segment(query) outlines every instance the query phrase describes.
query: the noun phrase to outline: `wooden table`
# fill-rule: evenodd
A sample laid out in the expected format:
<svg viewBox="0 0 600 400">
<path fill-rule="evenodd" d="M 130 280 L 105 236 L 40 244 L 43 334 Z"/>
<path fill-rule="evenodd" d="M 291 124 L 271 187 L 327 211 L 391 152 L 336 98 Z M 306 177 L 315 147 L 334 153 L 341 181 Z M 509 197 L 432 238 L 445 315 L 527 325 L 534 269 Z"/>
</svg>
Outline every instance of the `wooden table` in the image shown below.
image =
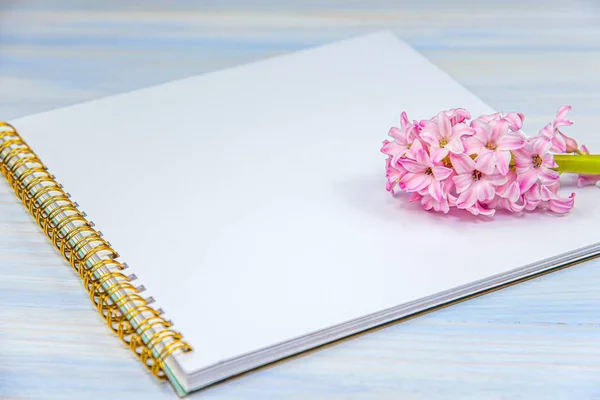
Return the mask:
<svg viewBox="0 0 600 400">
<path fill-rule="evenodd" d="M 562 103 L 573 104 L 574 134 L 600 127 L 600 6 L 594 1 L 440 1 L 274 1 L 182 2 L 151 0 L 86 2 L 21 0 L 0 2 L 0 119 L 9 119 L 296 50 L 388 27 L 497 109 L 524 111 L 529 129 L 543 126 Z M 600 399 L 600 262 L 590 262 L 444 309 L 254 373 L 195 394 L 192 398 L 227 399 Z M 91 306 L 78 279 L 47 242 L 2 179 L 0 186 L 0 399 L 158 399 L 175 398 L 169 386 L 156 383 L 103 324 Z"/>
</svg>

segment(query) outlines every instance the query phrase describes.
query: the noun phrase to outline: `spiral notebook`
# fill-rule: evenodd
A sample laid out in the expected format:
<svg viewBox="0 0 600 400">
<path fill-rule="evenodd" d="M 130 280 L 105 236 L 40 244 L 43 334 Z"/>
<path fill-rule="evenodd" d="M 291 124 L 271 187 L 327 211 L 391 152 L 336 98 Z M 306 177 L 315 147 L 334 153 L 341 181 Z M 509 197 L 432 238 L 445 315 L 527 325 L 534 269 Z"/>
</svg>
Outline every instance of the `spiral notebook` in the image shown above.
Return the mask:
<svg viewBox="0 0 600 400">
<path fill-rule="evenodd" d="M 465 107 L 475 115 L 493 112 L 491 108 L 391 33 L 380 32 L 220 71 L 19 119 L 3 125 L 0 132 L 0 167 L 20 200 L 81 281 L 108 326 L 156 377 L 169 380 L 180 396 L 284 358 L 449 302 L 597 255 L 600 248 L 600 203 L 597 190 L 579 190 L 575 209 L 564 218 L 533 213 L 520 218 L 500 214 L 494 221 L 424 212 L 411 203 L 394 198 L 385 191 L 384 156 L 378 151 L 390 126 L 397 125 L 402 109 L 415 119 L 428 117 L 445 108 Z"/>
</svg>

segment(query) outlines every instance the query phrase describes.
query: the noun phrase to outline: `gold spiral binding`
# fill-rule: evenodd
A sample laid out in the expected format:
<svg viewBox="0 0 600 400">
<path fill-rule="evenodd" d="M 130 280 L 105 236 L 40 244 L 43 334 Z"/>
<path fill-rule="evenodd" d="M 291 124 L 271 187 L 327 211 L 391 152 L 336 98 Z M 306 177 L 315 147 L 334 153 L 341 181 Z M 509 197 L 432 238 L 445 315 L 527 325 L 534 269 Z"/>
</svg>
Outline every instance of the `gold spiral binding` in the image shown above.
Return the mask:
<svg viewBox="0 0 600 400">
<path fill-rule="evenodd" d="M 0 170 L 19 199 L 54 246 L 80 277 L 90 299 L 108 326 L 140 359 L 143 364 L 159 379 L 165 379 L 164 363 L 167 357 L 177 351 L 192 352 L 191 346 L 184 341 L 181 334 L 171 329 L 172 323 L 161 316 L 161 312 L 151 307 L 150 301 L 140 295 L 140 290 L 132 282 L 132 278 L 122 272 L 127 267 L 117 260 L 118 254 L 85 217 L 47 168 L 11 125 L 0 121 Z"/>
</svg>

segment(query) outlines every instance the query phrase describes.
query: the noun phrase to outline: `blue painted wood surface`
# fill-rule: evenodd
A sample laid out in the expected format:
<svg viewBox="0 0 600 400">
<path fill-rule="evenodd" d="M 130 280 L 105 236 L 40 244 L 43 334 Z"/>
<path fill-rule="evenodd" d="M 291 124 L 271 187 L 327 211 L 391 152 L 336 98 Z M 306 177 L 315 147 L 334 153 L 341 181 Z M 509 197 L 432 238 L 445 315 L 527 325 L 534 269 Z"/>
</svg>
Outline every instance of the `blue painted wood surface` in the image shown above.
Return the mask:
<svg viewBox="0 0 600 400">
<path fill-rule="evenodd" d="M 559 104 L 573 104 L 574 132 L 599 128 L 600 120 L 600 7 L 596 1 L 421 1 L 277 1 L 177 2 L 167 0 L 82 2 L 73 0 L 17 1 L 0 1 L 0 119 L 4 120 L 301 49 L 379 29 L 391 29 L 497 109 L 524 111 L 529 126 L 536 127 L 551 119 Z M 600 262 L 590 262 L 514 286 L 302 356 L 198 393 L 191 398 L 228 399 L 600 399 Z M 170 386 L 156 383 L 102 323 L 91 306 L 78 279 L 49 244 L 14 197 L 5 181 L 0 182 L 0 399 L 174 399 Z"/>
</svg>

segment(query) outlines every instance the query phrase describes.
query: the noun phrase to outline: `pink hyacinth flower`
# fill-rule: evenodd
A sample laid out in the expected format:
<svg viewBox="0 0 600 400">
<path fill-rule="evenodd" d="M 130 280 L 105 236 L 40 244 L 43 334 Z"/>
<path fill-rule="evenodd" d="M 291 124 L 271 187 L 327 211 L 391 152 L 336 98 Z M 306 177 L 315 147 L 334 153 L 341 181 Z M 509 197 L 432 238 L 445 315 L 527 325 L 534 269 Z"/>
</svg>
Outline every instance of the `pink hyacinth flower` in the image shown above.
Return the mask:
<svg viewBox="0 0 600 400">
<path fill-rule="evenodd" d="M 532 141 L 537 142 L 539 141 L 544 142 L 548 142 L 550 145 L 549 150 L 558 153 L 566 153 L 567 149 L 566 139 L 565 141 L 564 135 L 560 135 L 553 127 L 552 124 L 548 124 L 540 130 L 537 137 L 532 138 Z"/>
<path fill-rule="evenodd" d="M 419 120 L 421 121 L 414 120 L 412 124 L 411 123 L 411 128 L 415 134 L 415 135 L 420 136 L 420 133 L 425 126 L 427 122 L 427 120 Z"/>
<path fill-rule="evenodd" d="M 513 203 L 518 203 L 521 199 L 521 193 L 519 185 L 517 181 L 517 176 L 516 172 L 511 170 L 506 176 L 507 178 L 507 182 L 496 189 L 496 192 L 500 198 L 506 199 Z"/>
<path fill-rule="evenodd" d="M 507 198 L 497 197 L 493 203 L 494 208 L 501 208 L 509 211 L 514 213 L 518 213 L 522 212 L 525 208 L 525 201 L 519 202 L 512 202 Z"/>
<path fill-rule="evenodd" d="M 490 162 L 498 168 L 500 174 L 504 175 L 508 174 L 511 157 L 511 151 L 521 148 L 525 143 L 525 139 L 521 136 L 508 131 L 509 127 L 508 121 L 500 120 L 495 120 L 488 123 L 481 121 L 471 124 L 475 131 L 473 135 L 464 139 L 464 146 L 467 154 L 476 154 L 486 162 Z"/>
<path fill-rule="evenodd" d="M 403 190 L 410 192 L 419 192 L 427 188 L 430 195 L 439 202 L 443 199 L 443 193 L 438 182 L 447 178 L 452 174 L 453 170 L 444 166 L 442 162 L 443 154 L 439 149 L 430 149 L 431 157 L 423 147 L 415 152 L 415 160 L 405 158 L 400 160 L 400 164 L 408 171 L 399 182 L 399 187 Z M 419 141 L 414 144 L 418 146 Z"/>
<path fill-rule="evenodd" d="M 433 184 L 439 184 L 442 192 L 442 196 L 441 200 L 433 197 L 429 194 L 429 189 L 424 189 L 420 192 L 413 192 L 409 198 L 408 202 L 419 202 L 424 210 L 432 210 L 446 214 L 450 211 L 450 207 L 455 206 L 456 198 L 451 193 L 453 183 L 451 179 L 447 179 L 441 182 L 433 182 Z"/>
<path fill-rule="evenodd" d="M 392 164 L 392 158 L 391 156 L 386 159 L 386 190 L 394 195 L 396 185 L 397 185 L 401 178 L 405 175 L 407 171 L 402 167 L 402 165 L 397 162 L 394 164 Z"/>
<path fill-rule="evenodd" d="M 567 114 L 571 111 L 572 107 L 567 105 L 563 106 L 561 106 L 558 111 L 553 123 L 553 129 L 558 129 L 559 127 L 566 126 L 570 126 L 574 123 L 573 122 L 567 118 Z"/>
<path fill-rule="evenodd" d="M 440 112 L 434 119 L 425 123 L 420 135 L 421 139 L 433 148 L 442 149 L 443 157 L 447 156 L 448 152 L 456 154 L 464 153 L 464 149 L 462 141 L 463 136 L 473 134 L 473 130 L 463 123 L 452 125 L 450 119 L 444 112 Z"/>
<path fill-rule="evenodd" d="M 558 182 L 554 184 L 549 186 L 541 186 L 540 194 L 541 200 L 545 202 L 546 207 L 550 210 L 557 213 L 566 213 L 571 210 L 574 204 L 575 194 L 576 193 L 572 193 L 568 198 L 560 198 L 557 193 L 559 184 Z"/>
<path fill-rule="evenodd" d="M 595 185 L 596 183 L 600 181 L 600 175 L 579 175 L 577 181 L 577 183 L 578 187 L 582 187 L 591 185 Z M 585 145 L 581 145 L 581 152 L 584 154 L 590 154 L 588 149 Z"/>
<path fill-rule="evenodd" d="M 587 186 L 596 185 L 600 180 L 600 175 L 579 175 L 577 181 L 577 186 L 581 188 Z"/>
<path fill-rule="evenodd" d="M 539 209 L 561 214 L 570 211 L 574 205 L 575 193 L 565 198 L 559 195 L 559 175 L 554 153 L 565 153 L 590 154 L 585 145 L 579 149 L 577 141 L 561 132 L 560 128 L 573 124 L 567 117 L 572 107 L 564 106 L 559 108 L 554 121 L 541 129 L 536 137 L 528 138 L 520 131 L 524 120 L 523 113 L 497 113 L 481 116 L 472 120 L 469 112 L 461 108 L 448 109 L 440 112 L 430 119 L 410 122 L 405 112 L 401 114 L 400 126 L 391 128 L 388 133 L 392 139 L 384 141 L 381 151 L 388 156 L 386 160 L 386 189 L 393 194 L 397 187 L 409 193 L 409 202 L 419 202 L 423 209 L 446 213 L 453 207 L 465 210 L 475 215 L 493 216 L 497 210 L 503 209 L 515 213 Z M 591 185 L 600 181 L 600 175 L 578 175 L 578 186 Z"/>
<path fill-rule="evenodd" d="M 465 209 L 470 212 L 474 215 L 481 215 L 485 216 L 490 217 L 494 216 L 496 211 L 495 209 L 485 204 L 479 203 L 481 202 L 477 202 L 472 206 Z"/>
<path fill-rule="evenodd" d="M 560 127 L 566 126 L 570 126 L 574 123 L 567 118 L 567 113 L 571 111 L 572 106 L 563 106 L 559 108 L 553 124 L 554 134 L 560 137 L 564 141 L 566 146 L 565 151 L 567 153 L 572 153 L 577 152 L 578 148 L 578 144 L 576 140 L 566 135 L 559 130 Z"/>
<path fill-rule="evenodd" d="M 551 168 L 558 168 L 558 166 L 549 150 L 552 145 L 549 141 L 541 140 L 536 140 L 532 142 L 528 142 L 521 148 L 513 152 L 515 160 L 516 170 L 521 193 L 525 192 L 531 188 L 539 179 L 543 185 L 548 185 L 552 184 L 559 179 L 559 173 Z"/>
<path fill-rule="evenodd" d="M 442 212 L 445 214 L 449 213 L 450 208 L 447 200 L 443 198 L 439 201 L 429 195 L 424 195 L 421 199 L 421 205 L 425 210 L 429 210 L 433 209 L 438 212 Z"/>
<path fill-rule="evenodd" d="M 488 115 L 481 116 L 472 121 L 472 124 L 480 121 L 483 122 L 489 123 L 493 121 L 503 120 L 507 122 L 509 126 L 510 130 L 515 132 L 520 130 L 523 124 L 525 117 L 522 113 L 516 113 L 496 113 Z"/>
<path fill-rule="evenodd" d="M 536 141 L 539 140 L 551 142 L 550 150 L 557 153 L 564 153 L 566 152 L 571 153 L 576 151 L 578 147 L 576 141 L 560 132 L 559 128 L 565 126 L 569 126 L 573 124 L 567 117 L 568 112 L 571 110 L 571 106 L 561 106 L 559 109 L 553 123 L 547 125 L 539 131 L 538 138 L 533 139 Z"/>
<path fill-rule="evenodd" d="M 423 209 L 428 211 L 433 209 L 434 211 L 441 212 L 446 214 L 450 211 L 450 206 L 447 200 L 443 198 L 439 201 L 433 198 L 431 195 L 427 194 L 422 195 L 418 193 L 412 193 L 408 200 L 411 202 L 420 202 Z"/>
<path fill-rule="evenodd" d="M 541 192 L 539 183 L 535 182 L 529 189 L 523 193 L 523 198 L 526 211 L 532 211 L 539 207 L 544 206 L 541 197 Z"/>
<path fill-rule="evenodd" d="M 567 153 L 572 153 L 577 152 L 579 146 L 576 140 L 568 136 L 567 136 L 561 132 L 557 133 L 562 137 L 565 142 L 566 146 L 566 150 L 564 151 Z"/>
<path fill-rule="evenodd" d="M 459 154 L 457 155 L 451 155 L 452 164 L 458 175 L 452 178 L 456 187 L 456 190 L 459 195 L 455 205 L 460 208 L 467 209 L 474 206 L 478 201 L 481 202 L 491 201 L 496 195 L 495 187 L 502 185 L 507 182 L 507 177 L 497 174 L 494 166 L 489 159 L 483 160 L 478 158 L 474 160 L 466 154 Z"/>
<path fill-rule="evenodd" d="M 411 123 L 410 125 L 408 119 L 406 112 L 402 112 L 401 119 L 401 128 L 395 127 L 390 128 L 388 135 L 395 139 L 392 141 L 385 140 L 381 149 L 381 152 L 392 157 L 391 163 L 393 165 L 410 150 L 412 144 L 416 138 L 414 127 Z"/>
<path fill-rule="evenodd" d="M 517 181 L 517 175 L 515 171 L 510 170 L 506 176 L 508 178 L 506 183 L 496 188 L 497 195 L 493 202 L 494 208 L 502 208 L 514 212 L 521 212 L 525 207 L 525 202 L 521 194 L 518 182 Z"/>
<path fill-rule="evenodd" d="M 443 112 L 448 116 L 448 117 L 452 126 L 456 125 L 465 121 L 466 120 L 470 119 L 471 117 L 470 113 L 466 110 L 462 108 L 453 108 L 455 109 L 450 109 Z"/>
</svg>

